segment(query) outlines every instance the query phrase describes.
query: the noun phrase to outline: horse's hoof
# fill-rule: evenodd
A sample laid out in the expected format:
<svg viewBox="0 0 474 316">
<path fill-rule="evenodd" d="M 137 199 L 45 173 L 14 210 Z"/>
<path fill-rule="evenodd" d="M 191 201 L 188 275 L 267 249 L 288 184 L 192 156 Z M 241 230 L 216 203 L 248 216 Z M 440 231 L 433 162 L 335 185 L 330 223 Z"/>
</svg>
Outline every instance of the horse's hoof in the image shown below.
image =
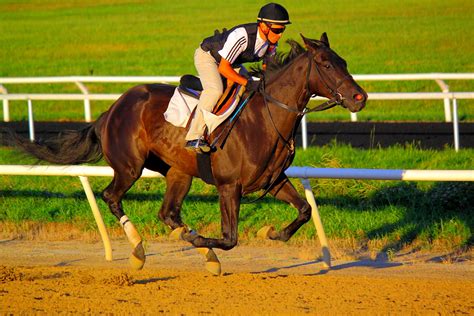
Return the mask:
<svg viewBox="0 0 474 316">
<path fill-rule="evenodd" d="M 221 266 L 220 262 L 206 262 L 205 265 L 206 270 L 212 274 L 212 275 L 219 276 L 221 273 Z"/>
<path fill-rule="evenodd" d="M 132 253 L 129 259 L 129 262 L 132 269 L 137 270 L 141 270 L 143 267 L 145 263 L 145 260 L 140 259 L 135 256 Z"/>
<path fill-rule="evenodd" d="M 208 248 L 196 248 L 198 251 L 200 253 L 206 257 L 206 261 L 205 266 L 206 270 L 212 274 L 217 276 L 221 274 L 221 266 L 220 261 L 219 261 L 217 256 L 213 250 Z"/>
<path fill-rule="evenodd" d="M 146 258 L 144 249 L 143 248 L 141 241 L 135 248 L 132 252 L 130 258 L 129 257 L 129 262 L 132 268 L 136 270 L 141 270 L 143 267 L 145 263 Z"/>
<path fill-rule="evenodd" d="M 201 254 L 206 257 L 207 260 L 207 255 L 211 249 L 207 248 L 203 248 L 199 247 L 201 248 L 196 248 L 197 251 Z"/>
<path fill-rule="evenodd" d="M 187 230 L 186 227 L 182 226 L 175 229 L 170 233 L 170 239 L 175 240 L 183 240 L 183 234 L 188 231 Z"/>
<path fill-rule="evenodd" d="M 275 232 L 275 230 L 273 226 L 263 226 L 257 233 L 257 237 L 264 239 L 269 239 L 271 234 Z"/>
</svg>

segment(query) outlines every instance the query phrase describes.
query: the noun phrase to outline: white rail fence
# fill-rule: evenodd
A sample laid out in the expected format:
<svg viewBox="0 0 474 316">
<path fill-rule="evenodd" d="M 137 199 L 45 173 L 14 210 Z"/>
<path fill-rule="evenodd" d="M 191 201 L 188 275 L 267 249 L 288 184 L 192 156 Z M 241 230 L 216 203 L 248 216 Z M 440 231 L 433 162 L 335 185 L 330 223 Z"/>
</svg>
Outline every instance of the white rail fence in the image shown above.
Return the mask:
<svg viewBox="0 0 474 316">
<path fill-rule="evenodd" d="M 313 178 L 360 179 L 387 180 L 418 181 L 474 181 L 474 170 L 400 170 L 358 169 L 315 168 L 305 167 L 289 167 L 286 172 L 287 176 L 291 178 L 299 178 L 304 186 L 306 198 L 312 209 L 312 217 L 322 247 L 323 261 L 326 266 L 331 267 L 331 258 L 327 240 L 311 186 L 308 179 Z M 21 175 L 32 176 L 75 176 L 79 177 L 98 227 L 104 246 L 106 260 L 112 261 L 112 250 L 111 243 L 94 195 L 87 177 L 96 176 L 113 176 L 113 169 L 109 167 L 99 166 L 43 166 L 21 165 L 0 165 L 0 175 L 15 176 Z M 145 169 L 141 177 L 162 177 L 161 174 Z"/>
<path fill-rule="evenodd" d="M 41 77 L 19 78 L 0 78 L 0 97 L 3 101 L 3 117 L 6 122 L 10 121 L 9 106 L 9 100 L 27 100 L 30 139 L 34 140 L 34 127 L 33 100 L 74 100 L 83 101 L 84 105 L 85 122 L 92 121 L 90 100 L 116 100 L 121 94 L 91 94 L 85 84 L 90 83 L 178 83 L 180 77 L 174 76 L 145 76 L 111 77 L 72 76 L 70 77 Z M 453 123 L 454 150 L 458 151 L 460 146 L 459 136 L 458 99 L 474 99 L 474 92 L 451 92 L 445 80 L 474 80 L 474 73 L 430 73 L 428 74 L 385 74 L 353 75 L 357 81 L 398 81 L 431 80 L 437 83 L 442 92 L 394 92 L 390 93 L 376 92 L 368 93 L 370 100 L 443 100 L 445 117 L 445 121 Z M 10 94 L 4 84 L 39 84 L 42 83 L 74 83 L 82 94 L 16 94 Z M 307 129 L 306 118 L 302 119 L 302 140 L 303 148 L 307 148 Z M 356 113 L 351 113 L 351 121 L 357 121 Z M 313 100 L 324 99 L 316 96 Z"/>
</svg>

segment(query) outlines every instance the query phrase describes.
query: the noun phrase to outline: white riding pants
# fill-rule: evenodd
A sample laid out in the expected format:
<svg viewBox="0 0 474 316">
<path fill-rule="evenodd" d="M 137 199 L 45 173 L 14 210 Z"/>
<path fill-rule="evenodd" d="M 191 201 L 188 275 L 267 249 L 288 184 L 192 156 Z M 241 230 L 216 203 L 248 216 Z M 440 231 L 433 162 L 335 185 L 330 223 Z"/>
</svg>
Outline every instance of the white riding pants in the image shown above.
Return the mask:
<svg viewBox="0 0 474 316">
<path fill-rule="evenodd" d="M 187 140 L 192 140 L 197 139 L 203 135 L 206 127 L 203 115 L 203 111 L 211 112 L 221 96 L 223 92 L 223 85 L 221 76 L 218 70 L 218 65 L 215 59 L 207 52 L 203 51 L 201 47 L 198 47 L 195 52 L 194 57 L 194 63 L 203 86 L 203 90 L 201 94 L 200 99 L 188 132 L 185 138 Z"/>
</svg>

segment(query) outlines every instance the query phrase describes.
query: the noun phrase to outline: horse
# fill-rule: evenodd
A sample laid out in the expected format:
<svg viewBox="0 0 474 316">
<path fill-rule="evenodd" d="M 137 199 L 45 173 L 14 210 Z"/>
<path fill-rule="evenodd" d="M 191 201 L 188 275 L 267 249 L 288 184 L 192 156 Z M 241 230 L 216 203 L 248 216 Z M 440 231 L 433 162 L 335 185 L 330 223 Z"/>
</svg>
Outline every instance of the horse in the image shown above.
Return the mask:
<svg viewBox="0 0 474 316">
<path fill-rule="evenodd" d="M 291 51 L 268 66 L 259 91 L 255 93 L 233 122 L 220 145 L 207 155 L 186 149 L 184 145 L 186 129 L 172 125 L 163 118 L 176 86 L 164 84 L 145 84 L 132 87 L 122 95 L 97 120 L 80 130 L 62 134 L 56 138 L 34 142 L 16 137 L 14 142 L 28 153 L 42 160 L 58 164 L 79 164 L 98 161 L 103 157 L 114 171 L 114 178 L 101 194 L 113 215 L 119 220 L 132 247 L 130 259 L 133 267 L 141 270 L 146 258 L 140 235 L 124 211 L 121 202 L 124 195 L 140 177 L 145 168 L 161 173 L 166 178 L 166 189 L 158 215 L 159 219 L 182 238 L 200 250 L 206 257 L 206 268 L 214 274 L 220 274 L 220 263 L 212 248 L 229 250 L 236 246 L 238 239 L 239 208 L 243 196 L 261 190 L 298 209 L 297 218 L 280 231 L 269 229 L 266 237 L 272 240 L 288 241 L 295 232 L 311 218 L 311 208 L 307 201 L 301 197 L 284 172 L 291 164 L 295 155 L 295 134 L 303 115 L 309 111 L 322 110 L 339 105 L 355 113 L 364 108 L 368 95 L 354 80 L 348 71 L 346 61 L 331 49 L 327 35 L 323 33 L 319 40 L 306 38 L 301 34 L 305 48 L 293 40 Z M 204 178 L 200 165 L 203 155 L 210 164 L 207 182 L 217 186 L 221 216 L 221 238 L 207 238 L 188 228 L 182 220 L 180 214 L 182 203 L 189 190 L 194 177 Z M 306 107 L 311 97 L 317 95 L 330 99 L 316 108 L 310 109 Z M 209 137 L 211 143 L 227 126 L 221 125 Z"/>
</svg>

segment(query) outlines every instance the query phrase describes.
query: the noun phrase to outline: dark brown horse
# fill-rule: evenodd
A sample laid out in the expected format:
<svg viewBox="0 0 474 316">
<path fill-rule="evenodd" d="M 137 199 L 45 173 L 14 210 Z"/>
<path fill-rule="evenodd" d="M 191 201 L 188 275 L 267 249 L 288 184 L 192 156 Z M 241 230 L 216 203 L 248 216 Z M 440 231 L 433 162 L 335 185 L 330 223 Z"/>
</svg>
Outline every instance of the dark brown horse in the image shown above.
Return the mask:
<svg viewBox="0 0 474 316">
<path fill-rule="evenodd" d="M 295 132 L 311 96 L 318 95 L 331 99 L 319 108 L 321 110 L 337 103 L 353 112 L 360 111 L 365 105 L 367 94 L 353 79 L 347 70 L 346 62 L 330 48 L 325 32 L 319 40 L 303 38 L 306 49 L 296 44 L 286 59 L 275 69 L 268 69 L 263 90 L 254 95 L 233 123 L 231 131 L 210 156 L 212 175 L 210 181 L 218 188 L 221 213 L 222 239 L 207 238 L 186 229 L 182 232 L 181 237 L 202 250 L 210 262 L 218 262 L 211 248 L 231 249 L 237 244 L 239 211 L 242 196 L 260 190 L 264 190 L 280 200 L 290 204 L 298 209 L 298 217 L 281 231 L 269 231 L 269 239 L 286 241 L 311 217 L 311 208 L 305 199 L 301 198 L 284 173 L 293 160 Z M 181 205 L 190 188 L 193 177 L 201 177 L 196 153 L 184 148 L 186 130 L 172 125 L 165 120 L 163 115 L 176 86 L 160 84 L 149 84 L 133 87 L 121 96 L 99 119 L 82 130 L 63 135 L 54 140 L 40 143 L 31 143 L 26 140 L 18 143 L 27 151 L 40 159 L 59 164 L 76 164 L 94 161 L 103 157 L 114 170 L 114 178 L 103 192 L 103 198 L 112 212 L 120 221 L 133 247 L 132 258 L 139 269 L 144 265 L 145 256 L 140 237 L 124 212 L 121 202 L 124 195 L 141 175 L 144 168 L 158 171 L 166 177 L 167 188 L 158 217 L 174 231 L 185 226 L 180 217 Z M 209 137 L 212 141 L 224 127 L 220 127 Z"/>
</svg>

